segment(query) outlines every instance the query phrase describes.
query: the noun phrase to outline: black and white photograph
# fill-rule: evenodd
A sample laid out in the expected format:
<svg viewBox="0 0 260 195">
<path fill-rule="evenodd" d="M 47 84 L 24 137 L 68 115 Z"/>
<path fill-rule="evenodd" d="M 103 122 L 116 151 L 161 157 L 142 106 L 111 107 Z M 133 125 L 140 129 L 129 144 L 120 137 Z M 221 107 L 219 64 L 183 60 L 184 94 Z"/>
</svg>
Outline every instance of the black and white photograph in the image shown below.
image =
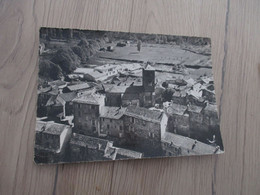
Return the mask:
<svg viewBox="0 0 260 195">
<path fill-rule="evenodd" d="M 40 28 L 39 58 L 38 63 L 39 68 L 37 92 L 37 114 L 35 133 L 35 153 L 34 160 L 37 164 L 79 162 L 171 157 L 197 155 L 209 155 L 220 154 L 224 152 L 220 129 L 214 84 L 211 54 L 211 42 L 210 38 L 154 34 L 68 29 L 48 28 Z"/>
</svg>

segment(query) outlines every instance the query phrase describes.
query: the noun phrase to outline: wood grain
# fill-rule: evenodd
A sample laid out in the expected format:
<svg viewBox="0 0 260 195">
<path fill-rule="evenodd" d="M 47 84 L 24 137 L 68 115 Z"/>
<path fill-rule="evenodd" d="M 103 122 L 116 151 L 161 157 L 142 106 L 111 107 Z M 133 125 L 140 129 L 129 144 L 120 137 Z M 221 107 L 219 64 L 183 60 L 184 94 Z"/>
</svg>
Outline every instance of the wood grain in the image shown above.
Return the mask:
<svg viewBox="0 0 260 195">
<path fill-rule="evenodd" d="M 260 194 L 260 149 L 259 145 L 260 135 L 260 74 L 259 70 L 260 58 L 259 52 L 260 48 L 260 0 L 254 0 L 245 1 L 239 0 L 166 0 L 162 1 L 152 0 L 54 0 L 0 0 L 0 122 L 1 126 L 0 135 L 0 194 L 222 194 Z M 36 108 L 37 64 L 39 36 L 38 30 L 41 26 L 138 32 L 210 37 L 212 41 L 213 58 L 213 66 L 218 104 L 220 109 L 221 127 L 225 150 L 225 154 L 216 156 L 187 157 L 146 160 L 138 160 L 96 163 L 90 163 L 38 166 L 33 163 L 33 151 Z"/>
</svg>

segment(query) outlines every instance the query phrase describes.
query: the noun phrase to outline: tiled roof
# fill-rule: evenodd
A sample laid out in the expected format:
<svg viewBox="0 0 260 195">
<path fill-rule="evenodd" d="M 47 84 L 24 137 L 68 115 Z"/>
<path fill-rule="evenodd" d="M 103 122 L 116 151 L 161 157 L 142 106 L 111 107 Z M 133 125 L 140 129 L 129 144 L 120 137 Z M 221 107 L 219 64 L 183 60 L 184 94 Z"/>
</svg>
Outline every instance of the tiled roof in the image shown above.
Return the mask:
<svg viewBox="0 0 260 195">
<path fill-rule="evenodd" d="M 184 115 L 185 111 L 187 110 L 187 106 L 182 105 L 173 103 L 167 108 L 167 113 L 170 114 L 180 115 Z"/>
<path fill-rule="evenodd" d="M 206 144 L 196 140 L 183 136 L 168 132 L 165 132 L 162 136 L 162 142 L 165 142 L 173 145 L 177 147 L 185 148 L 185 149 L 189 150 L 190 154 L 212 154 L 216 151 L 216 147 Z M 220 153 L 223 151 L 219 150 L 219 151 L 215 153 Z M 196 143 L 194 142 L 196 141 Z"/>
<path fill-rule="evenodd" d="M 145 70 L 149 70 L 154 71 L 156 69 L 150 65 L 148 65 L 143 69 Z"/>
<path fill-rule="evenodd" d="M 59 94 L 59 90 L 56 88 L 57 89 L 52 89 L 52 90 L 47 92 L 48 94 L 53 95 L 58 95 Z"/>
<path fill-rule="evenodd" d="M 96 149 L 104 151 L 106 148 L 108 143 L 110 143 L 112 146 L 113 142 L 111 141 L 110 141 L 98 138 L 87 136 L 79 134 L 73 133 L 72 137 L 70 141 L 70 144 L 76 145 L 84 147 L 87 147 L 91 149 Z"/>
<path fill-rule="evenodd" d="M 73 100 L 73 99 L 77 97 L 77 94 L 75 92 L 71 92 L 69 93 L 65 93 L 59 94 L 59 97 L 63 99 L 65 102 L 69 102 Z"/>
<path fill-rule="evenodd" d="M 71 85 L 66 87 L 70 90 L 73 91 L 75 91 L 85 89 L 91 88 L 90 87 L 88 83 L 80 83 L 82 84 Z"/>
<path fill-rule="evenodd" d="M 188 107 L 188 111 L 191 112 L 200 113 L 202 111 L 203 107 L 194 105 L 189 105 Z"/>
<path fill-rule="evenodd" d="M 110 107 L 104 106 L 102 109 L 100 116 L 100 117 L 112 119 L 120 119 L 122 117 L 126 110 L 126 108 L 114 107 Z"/>
<path fill-rule="evenodd" d="M 55 104 L 56 102 L 56 100 L 57 96 L 51 96 L 48 101 L 47 100 L 46 106 L 50 106 Z"/>
<path fill-rule="evenodd" d="M 52 121 L 47 122 L 41 121 L 37 121 L 36 124 L 36 132 L 40 132 L 49 134 L 60 135 L 65 129 L 70 128 L 70 126 L 62 124 L 55 123 Z"/>
<path fill-rule="evenodd" d="M 131 106 L 128 106 L 126 111 L 125 114 L 125 115 L 138 118 L 143 120 L 148 121 L 159 123 L 160 123 L 163 113 L 164 112 L 155 111 L 147 109 L 147 108 Z"/>
<path fill-rule="evenodd" d="M 82 103 L 96 105 L 100 105 L 102 100 L 103 101 L 104 101 L 104 97 L 103 95 L 93 94 L 83 94 L 83 95 L 74 99 L 73 102 Z"/>
<path fill-rule="evenodd" d="M 61 86 L 66 84 L 66 82 L 61 80 L 57 80 L 53 81 L 47 83 L 50 85 L 55 86 Z"/>
<path fill-rule="evenodd" d="M 173 96 L 178 97 L 186 97 L 187 93 L 184 91 L 175 91 L 173 94 Z"/>
<path fill-rule="evenodd" d="M 107 89 L 106 92 L 111 93 L 125 93 L 126 89 L 130 86 L 114 86 L 112 87 Z"/>
<path fill-rule="evenodd" d="M 207 105 L 204 109 L 204 111 L 215 112 L 217 112 L 217 105 L 213 104 L 207 104 Z"/>
<path fill-rule="evenodd" d="M 126 149 L 122 148 L 117 148 L 117 154 L 118 154 L 127 158 L 140 158 L 142 157 L 142 153 L 131 150 Z"/>
<path fill-rule="evenodd" d="M 38 89 L 38 93 L 36 94 L 45 93 L 51 90 L 52 89 L 51 86 L 47 86 L 49 87 L 46 87 Z"/>
</svg>

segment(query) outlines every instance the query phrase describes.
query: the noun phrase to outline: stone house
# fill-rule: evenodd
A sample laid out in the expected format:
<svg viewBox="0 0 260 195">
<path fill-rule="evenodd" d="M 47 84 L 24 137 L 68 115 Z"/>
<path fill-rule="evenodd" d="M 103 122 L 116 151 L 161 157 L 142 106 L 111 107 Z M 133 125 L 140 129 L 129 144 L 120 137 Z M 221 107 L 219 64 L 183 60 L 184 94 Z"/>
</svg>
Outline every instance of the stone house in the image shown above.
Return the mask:
<svg viewBox="0 0 260 195">
<path fill-rule="evenodd" d="M 42 162 L 51 163 L 59 161 L 62 161 L 64 157 L 65 148 L 71 136 L 72 131 L 70 126 L 62 124 L 55 123 L 51 121 L 47 122 L 39 121 L 38 120 L 36 124 L 35 151 L 35 161 L 38 162 Z"/>
<path fill-rule="evenodd" d="M 198 106 L 189 104 L 188 107 L 187 112 L 188 110 L 189 115 L 190 131 L 191 137 L 200 137 L 200 136 L 208 131 L 208 127 L 203 123 L 203 119 L 204 117 L 202 112 L 203 108 L 203 107 Z"/>
<path fill-rule="evenodd" d="M 205 88 L 207 89 L 203 89 L 202 91 L 202 95 L 208 102 L 212 103 L 216 103 L 216 100 L 215 93 L 214 89 L 212 90 Z"/>
<path fill-rule="evenodd" d="M 63 89 L 64 93 L 73 92 L 80 92 L 84 91 L 89 90 L 92 88 L 91 85 L 90 85 L 86 82 L 82 83 L 79 83 L 71 85 L 68 85 L 65 89 L 64 87 L 64 91 Z"/>
<path fill-rule="evenodd" d="M 130 144 L 134 144 L 140 152 L 144 152 L 152 156 L 157 156 L 160 152 L 160 145 L 161 135 L 166 131 L 168 119 L 167 115 L 163 112 L 155 111 L 140 107 L 128 106 L 123 118 L 124 122 L 124 126 L 126 137 L 129 141 Z"/>
<path fill-rule="evenodd" d="M 100 115 L 100 129 L 99 136 L 112 136 L 120 138 L 124 137 L 124 125 L 123 116 L 126 110 L 126 108 L 120 107 L 105 107 L 107 106 L 103 107 L 102 111 Z"/>
<path fill-rule="evenodd" d="M 94 137 L 87 136 L 79 134 L 73 133 L 72 137 L 69 143 L 70 149 L 70 157 L 71 157 L 70 161 L 94 161 L 109 160 L 124 159 L 137 158 L 141 158 L 143 154 L 142 153 L 127 149 L 116 147 L 113 146 L 113 142 L 107 140 Z"/>
<path fill-rule="evenodd" d="M 168 156 L 176 156 L 195 155 L 215 154 L 217 154 L 224 152 L 218 147 L 215 147 L 187 137 L 168 132 L 164 132 L 166 133 L 162 135 L 161 145 L 165 155 Z"/>
<path fill-rule="evenodd" d="M 189 115 L 187 111 L 187 106 L 182 105 L 173 103 L 167 108 L 167 114 L 169 115 L 168 130 L 171 132 L 187 136 L 190 136 L 190 124 Z"/>
<path fill-rule="evenodd" d="M 97 94 L 85 94 L 81 96 L 74 99 L 73 102 L 74 123 L 74 127 L 73 132 L 82 134 L 87 135 L 97 135 L 99 131 L 100 126 L 100 122 L 99 117 L 101 110 L 104 106 L 104 101 L 105 97 L 103 95 Z"/>
<path fill-rule="evenodd" d="M 37 96 L 38 94 L 37 103 L 37 116 L 46 116 L 47 114 L 47 104 L 50 99 L 52 100 L 57 97 L 58 93 L 59 95 L 59 91 L 58 89 L 54 89 L 50 86 L 46 87 L 40 87 L 42 88 L 38 89 Z"/>
<path fill-rule="evenodd" d="M 217 110 L 217 106 L 214 104 L 209 104 L 209 102 L 205 108 L 204 108 L 202 112 L 203 112 L 203 124 L 207 125 L 209 129 L 218 129 L 219 127 L 219 120 Z"/>
<path fill-rule="evenodd" d="M 65 117 L 71 115 L 73 110 L 73 105 L 72 100 L 77 97 L 77 94 L 75 92 L 71 92 L 69 93 L 62 93 L 58 95 L 56 100 L 62 105 L 63 109 L 62 116 Z"/>
<path fill-rule="evenodd" d="M 187 95 L 185 91 L 175 91 L 172 95 L 172 102 L 176 104 L 185 105 L 187 105 Z"/>
<path fill-rule="evenodd" d="M 105 158 L 105 154 L 110 146 L 111 148 L 114 142 L 110 141 L 94 137 L 92 137 L 75 133 L 73 133 L 72 138 L 71 138 L 69 143 L 70 149 L 70 153 L 71 161 L 91 161 L 106 160 L 111 159 L 106 157 Z"/>
</svg>

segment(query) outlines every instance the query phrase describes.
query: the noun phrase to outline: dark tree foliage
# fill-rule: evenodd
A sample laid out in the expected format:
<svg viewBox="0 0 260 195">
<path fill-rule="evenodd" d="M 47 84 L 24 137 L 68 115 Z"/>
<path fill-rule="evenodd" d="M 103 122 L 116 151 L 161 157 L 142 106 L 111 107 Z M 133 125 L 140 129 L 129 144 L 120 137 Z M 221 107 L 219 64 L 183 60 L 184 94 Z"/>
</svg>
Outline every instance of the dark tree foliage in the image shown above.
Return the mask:
<svg viewBox="0 0 260 195">
<path fill-rule="evenodd" d="M 162 85 L 163 86 L 161 87 L 168 88 L 168 83 L 167 82 L 163 82 Z"/>
<path fill-rule="evenodd" d="M 173 89 L 167 89 L 162 93 L 162 97 L 164 102 L 167 101 L 171 101 L 172 100 L 172 96 L 174 91 Z"/>
<path fill-rule="evenodd" d="M 62 49 L 58 50 L 54 57 L 53 57 L 51 61 L 59 65 L 62 70 L 67 74 L 71 73 L 72 71 L 76 69 L 77 65 L 79 64 L 79 60 L 72 50 L 73 49 L 67 48 Z"/>
<path fill-rule="evenodd" d="M 40 76 L 45 78 L 49 80 L 54 80 L 59 79 L 60 75 L 61 77 L 62 72 L 61 68 L 56 64 L 48 60 L 41 60 L 39 64 L 39 74 Z"/>
<path fill-rule="evenodd" d="M 85 50 L 81 48 L 82 47 L 76 46 L 72 48 L 73 52 L 77 55 L 78 55 L 81 60 L 82 63 L 86 63 L 86 62 L 88 58 L 87 53 L 83 51 Z"/>
</svg>

